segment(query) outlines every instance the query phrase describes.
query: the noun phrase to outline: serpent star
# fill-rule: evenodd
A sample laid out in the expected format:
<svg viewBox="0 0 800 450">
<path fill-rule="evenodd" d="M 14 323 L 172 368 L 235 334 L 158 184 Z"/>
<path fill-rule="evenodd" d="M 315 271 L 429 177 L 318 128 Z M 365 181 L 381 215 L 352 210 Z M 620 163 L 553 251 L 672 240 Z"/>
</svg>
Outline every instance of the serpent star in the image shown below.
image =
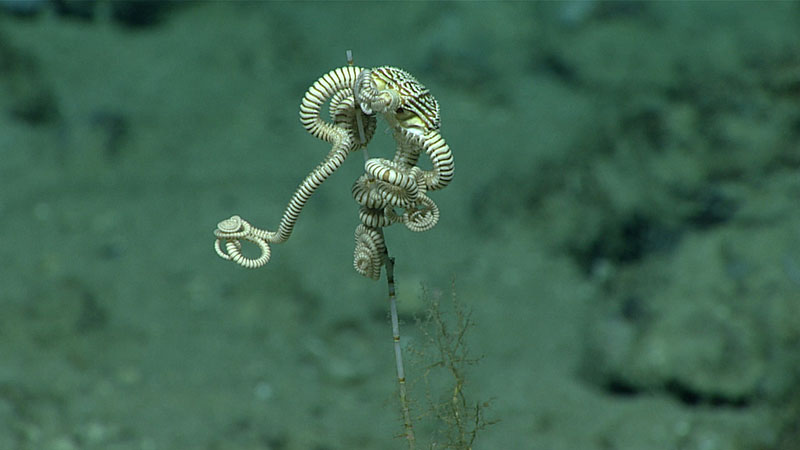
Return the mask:
<svg viewBox="0 0 800 450">
<path fill-rule="evenodd" d="M 300 108 L 301 123 L 310 134 L 331 144 L 331 149 L 323 161 L 306 176 L 289 201 L 276 232 L 258 228 L 236 215 L 219 222 L 215 231 L 215 250 L 219 256 L 248 268 L 256 268 L 268 263 L 271 253 L 269 244 L 283 243 L 288 239 L 303 208 L 313 193 L 344 161 L 349 155 L 363 149 L 365 153 L 364 173 L 353 184 L 352 195 L 358 205 L 360 222 L 355 231 L 354 268 L 368 278 L 378 279 L 387 257 L 382 228 L 400 222 L 410 230 L 419 232 L 431 229 L 439 220 L 439 209 L 426 193 L 446 187 L 454 175 L 454 160 L 450 149 L 440 134 L 439 105 L 428 90 L 406 71 L 388 66 L 366 69 L 349 65 L 331 71 L 318 79 L 304 94 Z M 366 147 L 376 131 L 376 113 L 381 113 L 391 129 L 396 143 L 396 151 L 393 160 L 366 157 Z M 261 248 L 261 255 L 257 258 L 247 258 L 242 253 L 242 240 L 252 242 Z M 417 165 L 423 151 L 430 159 L 432 168 L 425 171 Z M 326 101 L 329 105 L 330 122 L 319 117 Z"/>
</svg>

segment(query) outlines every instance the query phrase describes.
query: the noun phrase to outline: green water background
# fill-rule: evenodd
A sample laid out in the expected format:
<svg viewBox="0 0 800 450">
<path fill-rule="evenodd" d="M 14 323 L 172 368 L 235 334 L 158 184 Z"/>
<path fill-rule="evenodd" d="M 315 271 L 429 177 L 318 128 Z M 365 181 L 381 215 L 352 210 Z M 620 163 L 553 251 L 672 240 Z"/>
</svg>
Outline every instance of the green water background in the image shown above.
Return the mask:
<svg viewBox="0 0 800 450">
<path fill-rule="evenodd" d="M 424 313 L 420 285 L 448 297 L 454 277 L 458 299 L 474 312 L 469 346 L 483 360 L 469 372 L 467 388 L 472 399 L 493 399 L 488 416 L 501 421 L 479 434 L 475 449 L 799 449 L 796 364 L 800 339 L 800 10 L 797 3 L 696 2 L 690 3 L 591 2 L 533 3 L 214 2 L 181 4 L 159 9 L 158 20 L 131 26 L 97 12 L 92 20 L 58 15 L 49 8 L 32 17 L 0 16 L 0 411 L 0 449 L 402 449 L 384 283 L 363 279 L 352 268 L 353 229 L 358 222 L 349 187 L 363 170 L 361 157 L 352 157 L 312 197 L 288 243 L 273 246 L 273 261 L 259 270 L 245 270 L 214 255 L 212 231 L 218 221 L 238 213 L 260 227 L 274 229 L 296 185 L 328 153 L 328 145 L 309 136 L 298 123 L 298 101 L 317 77 L 343 64 L 350 48 L 359 67 L 393 65 L 409 71 L 430 89 L 441 105 L 442 133 L 455 154 L 454 183 L 432 196 L 442 212 L 435 229 L 418 234 L 394 227 L 386 235 L 396 263 L 405 344 L 420 342 L 412 315 Z M 394 144 L 381 121 L 370 155 L 390 157 Z M 408 380 L 416 387 L 424 368 L 411 365 Z M 422 441 L 431 427 L 419 420 Z"/>
</svg>

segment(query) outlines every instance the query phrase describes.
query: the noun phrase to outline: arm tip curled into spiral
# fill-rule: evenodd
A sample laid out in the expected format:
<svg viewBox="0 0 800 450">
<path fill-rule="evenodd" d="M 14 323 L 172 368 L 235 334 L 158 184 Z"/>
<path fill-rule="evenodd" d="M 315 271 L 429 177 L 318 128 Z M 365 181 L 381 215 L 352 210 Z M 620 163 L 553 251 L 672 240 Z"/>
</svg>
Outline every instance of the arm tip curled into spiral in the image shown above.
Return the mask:
<svg viewBox="0 0 800 450">
<path fill-rule="evenodd" d="M 254 233 L 253 228 L 249 223 L 238 216 L 234 215 L 228 219 L 219 222 L 214 233 L 216 237 L 214 247 L 217 254 L 222 258 L 226 260 L 230 260 L 246 268 L 257 268 L 263 266 L 269 261 L 271 254 L 271 250 L 266 239 Z M 259 246 L 262 254 L 257 258 L 251 258 L 245 257 L 242 253 L 242 246 L 240 240 L 244 240 L 252 242 Z M 223 249 L 222 245 L 223 241 L 225 244 Z"/>
<path fill-rule="evenodd" d="M 376 280 L 380 279 L 381 269 L 385 261 L 386 249 L 382 233 L 375 228 L 359 224 L 356 229 L 355 234 L 354 267 L 361 275 Z"/>
</svg>

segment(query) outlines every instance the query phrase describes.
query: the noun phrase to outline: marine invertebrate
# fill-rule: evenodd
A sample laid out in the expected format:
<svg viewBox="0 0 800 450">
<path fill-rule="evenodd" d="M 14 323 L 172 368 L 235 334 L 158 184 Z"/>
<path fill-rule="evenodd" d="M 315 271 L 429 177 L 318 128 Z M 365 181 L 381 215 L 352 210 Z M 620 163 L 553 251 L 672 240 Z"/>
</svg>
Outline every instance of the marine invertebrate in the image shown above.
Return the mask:
<svg viewBox="0 0 800 450">
<path fill-rule="evenodd" d="M 439 105 L 429 91 L 408 72 L 389 66 L 365 69 L 349 65 L 331 71 L 318 79 L 303 96 L 300 107 L 301 123 L 310 134 L 332 145 L 325 159 L 305 177 L 291 198 L 275 231 L 257 228 L 237 215 L 219 222 L 215 231 L 215 250 L 219 256 L 247 268 L 261 267 L 269 261 L 271 253 L 270 244 L 287 242 L 304 207 L 317 188 L 340 167 L 348 156 L 359 151 L 365 152 L 364 174 L 355 181 L 352 190 L 353 199 L 359 204 L 360 223 L 355 232 L 354 267 L 361 275 L 378 280 L 387 255 L 382 228 L 400 222 L 413 232 L 430 230 L 439 220 L 439 208 L 426 193 L 447 187 L 454 174 L 454 162 L 452 152 L 440 133 Z M 392 160 L 368 157 L 366 148 L 375 131 L 377 113 L 381 113 L 392 130 L 397 150 Z M 241 250 L 243 240 L 252 242 L 261 248 L 261 255 L 256 258 L 245 257 Z M 424 170 L 417 165 L 422 152 L 431 160 L 432 169 Z M 321 117 L 322 107 L 329 102 L 330 122 Z"/>
</svg>

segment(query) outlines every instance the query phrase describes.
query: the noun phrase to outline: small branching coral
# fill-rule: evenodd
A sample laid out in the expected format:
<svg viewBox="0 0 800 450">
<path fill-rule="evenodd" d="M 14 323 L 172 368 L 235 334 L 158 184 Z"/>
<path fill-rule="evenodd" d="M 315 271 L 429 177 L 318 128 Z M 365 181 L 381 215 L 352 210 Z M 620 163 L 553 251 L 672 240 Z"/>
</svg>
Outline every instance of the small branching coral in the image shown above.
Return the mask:
<svg viewBox="0 0 800 450">
<path fill-rule="evenodd" d="M 424 370 L 423 378 L 428 413 L 419 420 L 431 417 L 436 421 L 435 434 L 429 448 L 467 450 L 471 449 L 479 432 L 496 422 L 485 419 L 485 411 L 490 402 L 470 401 L 465 392 L 467 369 L 481 359 L 471 356 L 467 344 L 467 333 L 474 325 L 470 313 L 456 297 L 455 287 L 453 285 L 449 305 L 442 305 L 440 293 L 434 294 L 423 288 L 423 298 L 427 304 L 426 317 L 417 319 L 424 338 L 421 346 L 409 348 Z M 437 396 L 435 392 L 445 392 Z"/>
</svg>

